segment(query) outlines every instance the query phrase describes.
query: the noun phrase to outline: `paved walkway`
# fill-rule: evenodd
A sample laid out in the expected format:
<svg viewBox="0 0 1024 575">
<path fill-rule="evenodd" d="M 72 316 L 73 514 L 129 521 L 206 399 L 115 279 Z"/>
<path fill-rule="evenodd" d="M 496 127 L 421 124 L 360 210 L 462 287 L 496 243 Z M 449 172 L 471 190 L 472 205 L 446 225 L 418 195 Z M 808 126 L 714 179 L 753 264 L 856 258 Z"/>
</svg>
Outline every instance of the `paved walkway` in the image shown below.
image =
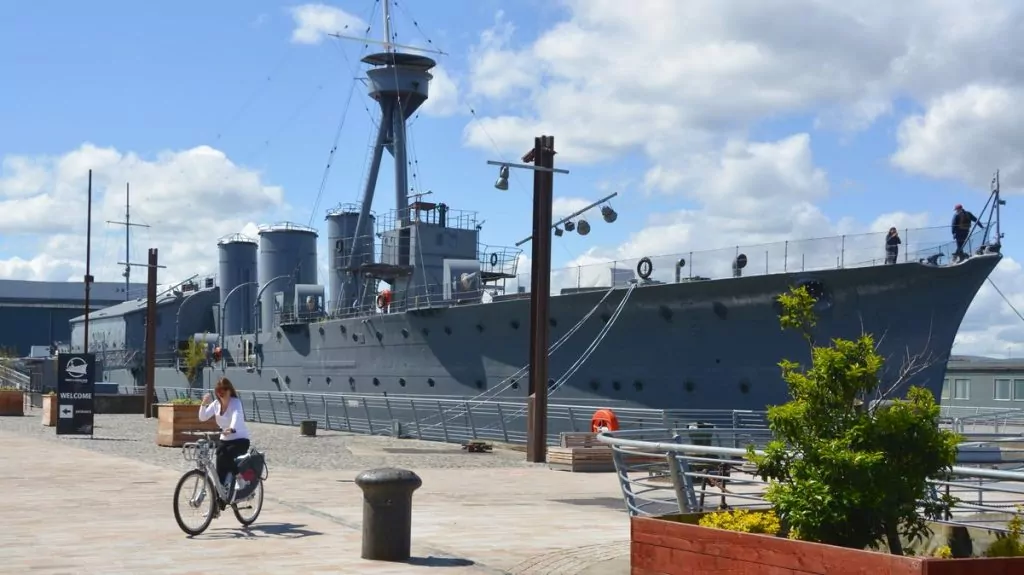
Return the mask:
<svg viewBox="0 0 1024 575">
<path fill-rule="evenodd" d="M 190 539 L 177 528 L 170 505 L 178 471 L 77 446 L 80 442 L 118 440 L 63 438 L 56 442 L 0 430 L 0 572 L 67 574 L 209 573 L 229 568 L 249 573 L 358 574 L 461 573 L 591 575 L 628 574 L 628 523 L 614 474 L 575 474 L 536 468 L 414 469 L 423 479 L 423 487 L 414 494 L 413 560 L 398 564 L 360 560 L 361 493 L 352 481 L 357 472 L 300 470 L 271 467 L 262 515 L 249 531 L 242 530 L 230 512 L 221 515 L 204 535 Z"/>
</svg>

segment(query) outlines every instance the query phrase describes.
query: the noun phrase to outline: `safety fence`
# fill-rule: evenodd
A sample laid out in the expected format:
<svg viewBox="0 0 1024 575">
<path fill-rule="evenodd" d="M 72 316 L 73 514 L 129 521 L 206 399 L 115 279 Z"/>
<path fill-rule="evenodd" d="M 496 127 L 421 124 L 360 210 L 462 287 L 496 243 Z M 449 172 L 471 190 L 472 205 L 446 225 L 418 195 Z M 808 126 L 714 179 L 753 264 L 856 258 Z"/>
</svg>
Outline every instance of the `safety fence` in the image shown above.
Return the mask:
<svg viewBox="0 0 1024 575">
<path fill-rule="evenodd" d="M 724 508 L 766 509 L 772 505 L 763 498 L 767 483 L 754 475 L 755 466 L 748 458 L 746 445 L 753 445 L 757 454 L 764 445 L 764 439 L 748 438 L 750 429 L 667 429 L 622 430 L 598 434 L 598 440 L 612 447 L 614 461 L 626 508 L 630 514 L 648 516 L 709 511 Z M 1024 503 L 1024 473 L 976 467 L 955 466 L 947 476 L 929 482 L 931 497 L 947 494 L 959 499 L 948 516 L 939 522 L 1005 531 L 1006 522 L 1014 515 L 1023 515 L 1017 506 Z"/>
<path fill-rule="evenodd" d="M 525 444 L 527 403 L 522 397 L 498 400 L 445 396 L 363 394 L 326 394 L 261 391 L 239 391 L 248 420 L 263 423 L 297 426 L 303 420 L 315 420 L 321 429 L 449 442 L 462 442 L 475 439 L 515 444 Z M 592 431 L 592 417 L 600 409 L 612 409 L 622 430 L 634 430 L 696 427 L 714 428 L 717 437 L 732 430 L 733 447 L 743 447 L 753 440 L 760 444 L 770 439 L 765 411 L 694 409 L 661 410 L 617 406 L 614 402 L 581 401 L 572 403 L 549 403 L 547 437 L 549 445 L 557 445 L 562 432 Z M 977 430 L 964 426 L 962 418 L 947 418 L 943 426 L 962 433 L 966 442 L 1024 441 L 1024 421 L 1021 430 L 1005 426 L 1000 433 L 980 425 Z M 208 391 L 192 388 L 161 388 L 156 389 L 158 402 L 187 397 L 199 398 Z M 1016 409 L 1018 418 L 1024 420 L 1024 411 Z"/>
<path fill-rule="evenodd" d="M 365 434 L 382 435 L 449 442 L 463 442 L 476 439 L 515 444 L 525 443 L 527 402 L 523 399 L 491 400 L 437 396 L 346 394 L 323 394 L 239 391 L 249 421 L 297 426 L 302 420 L 314 420 L 323 429 Z M 548 444 L 557 445 L 562 432 L 591 431 L 591 419 L 597 410 L 612 407 L 622 429 L 640 429 L 685 426 L 694 424 L 767 431 L 767 425 L 763 412 L 736 410 L 662 410 L 622 407 L 601 403 L 548 403 Z M 158 401 L 188 397 L 198 398 L 208 391 L 186 388 L 157 388 Z"/>
</svg>

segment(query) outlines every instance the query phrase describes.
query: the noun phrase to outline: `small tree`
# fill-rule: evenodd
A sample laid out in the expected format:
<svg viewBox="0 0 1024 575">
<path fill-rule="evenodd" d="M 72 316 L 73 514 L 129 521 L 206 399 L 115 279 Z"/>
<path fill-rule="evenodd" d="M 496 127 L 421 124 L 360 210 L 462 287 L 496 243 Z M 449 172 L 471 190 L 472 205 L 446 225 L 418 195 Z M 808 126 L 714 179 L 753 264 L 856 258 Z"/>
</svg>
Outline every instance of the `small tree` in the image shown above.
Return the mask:
<svg viewBox="0 0 1024 575">
<path fill-rule="evenodd" d="M 803 286 L 779 296 L 782 328 L 799 330 L 811 347 L 811 367 L 807 369 L 789 359 L 779 363 L 791 397 L 788 403 L 768 408 L 768 422 L 777 439 L 769 443 L 763 456 L 750 455 L 762 478 L 771 482 L 765 494 L 793 538 L 861 549 L 886 541 L 892 554 L 903 555 L 900 535 L 915 540 L 930 533 L 926 520 L 940 518 L 956 500 L 945 496 L 937 500 L 930 498 L 927 480 L 949 470 L 955 461 L 959 436 L 938 427 L 939 407 L 932 393 L 921 387 L 910 387 L 905 400 L 894 400 L 884 407 L 869 407 L 870 398 L 887 399 L 879 390 L 879 373 L 884 364 L 870 333 L 853 340 L 836 339 L 826 346 L 816 345 L 811 334 L 816 322 L 814 300 Z"/>
<path fill-rule="evenodd" d="M 197 342 L 194 337 L 190 337 L 185 348 L 179 352 L 185 364 L 186 376 L 190 384 L 193 383 L 197 372 L 203 365 L 207 359 L 207 344 L 204 342 Z"/>
</svg>

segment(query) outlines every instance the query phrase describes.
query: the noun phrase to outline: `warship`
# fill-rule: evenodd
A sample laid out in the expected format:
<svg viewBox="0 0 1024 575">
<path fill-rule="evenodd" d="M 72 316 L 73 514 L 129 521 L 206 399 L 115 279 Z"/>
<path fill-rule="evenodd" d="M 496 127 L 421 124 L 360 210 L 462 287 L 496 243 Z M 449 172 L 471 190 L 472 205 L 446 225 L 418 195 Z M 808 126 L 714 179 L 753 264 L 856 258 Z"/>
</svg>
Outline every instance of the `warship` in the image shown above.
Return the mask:
<svg viewBox="0 0 1024 575">
<path fill-rule="evenodd" d="M 362 201 L 326 212 L 328 278 L 318 276 L 318 231 L 292 222 L 261 227 L 257 239 L 232 234 L 218 242 L 219 268 L 216 277 L 193 277 L 157 297 L 155 387 L 204 389 L 224 375 L 241 391 L 348 394 L 520 401 L 528 394 L 530 295 L 516 284 L 521 249 L 482 245 L 477 215 L 409 194 L 408 120 L 428 98 L 434 59 L 391 44 L 387 32 L 382 51 L 364 57 L 369 94 L 379 105 L 380 116 Z M 883 236 L 870 234 L 658 257 L 608 264 L 585 279 L 555 271 L 549 309 L 549 391 L 558 402 L 660 409 L 761 409 L 788 399 L 778 365 L 781 359 L 807 360 L 810 352 L 802 337 L 780 330 L 777 296 L 794 286 L 806 286 L 816 301 L 818 338 L 855 337 L 865 332 L 875 334 L 880 352 L 888 359 L 882 380 L 927 386 L 939 398 L 946 364 L 957 331 L 975 295 L 1000 260 L 999 193 L 997 184 L 980 218 L 996 223 L 973 231 L 968 257 L 953 258 L 948 228 L 906 232 L 898 262 L 886 262 Z M 91 314 L 88 340 L 103 380 L 137 388 L 144 386 L 145 299 L 136 299 Z M 394 161 L 394 208 L 379 216 L 372 209 L 385 150 Z M 551 228 L 554 235 L 591 229 L 583 216 Z M 83 351 L 85 325 L 76 317 L 69 351 Z M 185 360 L 198 346 L 204 360 L 199 372 Z M 907 358 L 924 358 L 909 376 L 903 367 Z M 615 221 L 615 211 L 604 204 L 602 219 Z"/>
</svg>

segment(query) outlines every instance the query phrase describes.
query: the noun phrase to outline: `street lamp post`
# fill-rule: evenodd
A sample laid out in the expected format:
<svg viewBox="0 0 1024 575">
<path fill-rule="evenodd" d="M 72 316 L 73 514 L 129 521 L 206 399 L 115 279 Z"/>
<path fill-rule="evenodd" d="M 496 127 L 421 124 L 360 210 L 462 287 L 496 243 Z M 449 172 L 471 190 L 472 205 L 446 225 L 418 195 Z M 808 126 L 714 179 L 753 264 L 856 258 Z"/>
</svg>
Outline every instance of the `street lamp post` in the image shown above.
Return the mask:
<svg viewBox="0 0 1024 575">
<path fill-rule="evenodd" d="M 176 312 L 175 329 L 175 344 L 176 348 L 175 352 L 177 353 L 177 348 L 180 344 L 180 313 L 187 302 L 193 297 L 202 292 L 202 290 L 197 290 L 184 297 L 180 304 L 179 304 Z"/>
<path fill-rule="evenodd" d="M 554 169 L 554 138 L 550 136 L 535 137 L 535 148 L 522 157 L 523 164 L 488 161 L 488 165 L 500 165 L 500 176 L 494 187 L 504 190 L 508 188 L 508 168 L 512 167 L 532 170 L 534 174 L 532 267 L 531 274 L 531 309 L 530 364 L 527 437 L 527 461 L 541 463 L 546 462 L 546 437 L 548 385 L 548 332 L 551 266 L 551 238 L 553 199 L 553 173 L 569 174 L 568 170 Z"/>
<path fill-rule="evenodd" d="M 281 275 L 273 278 L 264 283 L 258 290 L 253 307 L 254 319 L 256 323 L 254 323 L 254 350 L 259 346 L 259 336 L 260 332 L 264 326 L 260 323 L 259 311 L 263 292 L 271 285 L 276 282 L 283 279 L 288 279 L 292 277 L 291 275 Z"/>
<path fill-rule="evenodd" d="M 223 358 L 223 351 L 226 337 L 224 324 L 227 304 L 234 293 L 243 287 L 251 285 L 258 285 L 258 282 L 252 281 L 248 281 L 234 287 L 221 302 L 219 313 L 219 328 L 220 333 L 219 338 L 219 345 Z"/>
</svg>

